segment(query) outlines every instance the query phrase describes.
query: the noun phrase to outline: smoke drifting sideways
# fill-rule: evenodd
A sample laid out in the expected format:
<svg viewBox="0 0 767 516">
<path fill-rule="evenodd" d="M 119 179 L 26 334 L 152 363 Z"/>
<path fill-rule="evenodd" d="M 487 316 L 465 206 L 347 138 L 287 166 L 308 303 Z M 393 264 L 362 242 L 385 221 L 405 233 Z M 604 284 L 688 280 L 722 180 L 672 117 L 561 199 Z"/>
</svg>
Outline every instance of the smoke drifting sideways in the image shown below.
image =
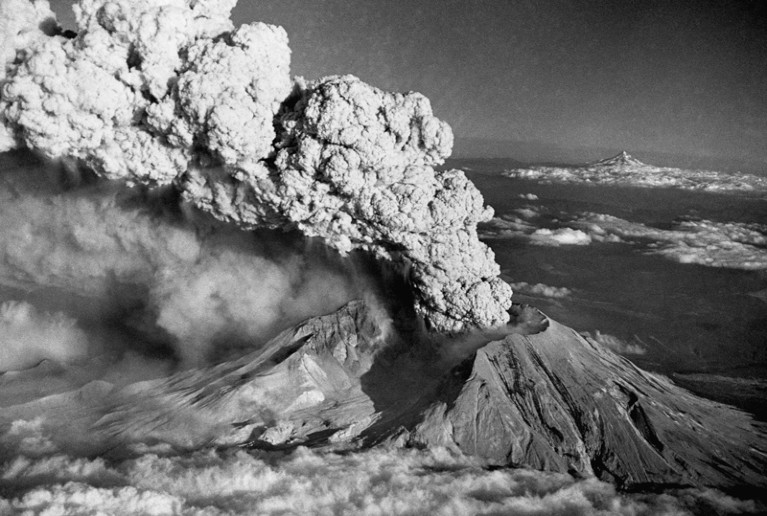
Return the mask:
<svg viewBox="0 0 767 516">
<path fill-rule="evenodd" d="M 60 174 L 25 152 L 4 156 L 0 184 L 0 302 L 0 372 L 31 367 L 44 359 L 58 364 L 85 361 L 101 356 L 119 358 L 126 354 L 166 363 L 166 370 L 202 365 L 262 344 L 281 330 L 308 317 L 329 312 L 373 290 L 364 271 L 321 246 L 264 231 L 257 235 L 222 223 L 205 214 L 175 202 L 174 192 L 152 192 L 108 182 L 72 186 L 72 181 L 51 181 Z"/>
<path fill-rule="evenodd" d="M 470 327 L 494 327 L 507 323 L 512 290 L 501 278 L 492 251 L 477 238 L 476 224 L 492 217 L 480 194 L 460 170 L 435 171 L 451 152 L 453 137 L 449 126 L 433 116 L 429 102 L 422 94 L 385 93 L 349 75 L 311 81 L 290 78 L 288 37 L 282 28 L 259 22 L 234 28 L 228 17 L 235 0 L 81 0 L 74 6 L 78 34 L 61 34 L 45 1 L 1 0 L 0 17 L 4 20 L 5 66 L 0 105 L 0 151 L 26 146 L 50 158 L 63 158 L 85 164 L 101 177 L 152 187 L 173 184 L 190 203 L 242 228 L 284 228 L 319 238 L 344 255 L 357 248 L 394 263 L 413 286 L 415 308 L 432 330 L 454 333 Z"/>
<path fill-rule="evenodd" d="M 60 312 L 52 314 L 40 313 L 31 303 L 9 301 L 0 305 L 0 363 L 0 371 L 23 369 L 45 359 L 51 359 L 61 363 L 80 358 L 87 353 L 88 336 L 77 325 L 75 320 Z"/>
</svg>

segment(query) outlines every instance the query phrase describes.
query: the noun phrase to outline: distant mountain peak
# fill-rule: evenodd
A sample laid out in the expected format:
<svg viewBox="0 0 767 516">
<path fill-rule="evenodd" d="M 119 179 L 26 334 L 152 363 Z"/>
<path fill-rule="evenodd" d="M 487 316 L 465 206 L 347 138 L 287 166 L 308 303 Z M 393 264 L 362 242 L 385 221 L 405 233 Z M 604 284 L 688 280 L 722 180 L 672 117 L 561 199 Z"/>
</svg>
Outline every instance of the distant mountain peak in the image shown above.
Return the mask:
<svg viewBox="0 0 767 516">
<path fill-rule="evenodd" d="M 622 167 L 631 166 L 647 166 L 646 164 L 635 158 L 625 151 L 621 151 L 620 153 L 612 157 L 592 163 L 592 166 L 609 167 L 614 167 L 618 166 Z"/>
</svg>

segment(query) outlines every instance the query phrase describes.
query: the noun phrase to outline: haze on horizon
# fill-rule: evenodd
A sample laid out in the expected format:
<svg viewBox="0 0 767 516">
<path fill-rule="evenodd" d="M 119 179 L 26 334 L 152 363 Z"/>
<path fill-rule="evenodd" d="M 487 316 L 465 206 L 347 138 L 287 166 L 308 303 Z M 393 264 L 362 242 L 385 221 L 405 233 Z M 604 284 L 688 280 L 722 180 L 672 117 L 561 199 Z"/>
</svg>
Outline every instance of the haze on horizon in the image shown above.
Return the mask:
<svg viewBox="0 0 767 516">
<path fill-rule="evenodd" d="M 564 155 L 556 149 L 582 150 L 571 155 L 591 159 L 605 157 L 605 153 L 625 149 L 653 160 L 672 155 L 670 165 L 736 162 L 750 170 L 763 173 L 767 159 L 767 16 L 767 4 L 751 0 L 676 2 L 649 1 L 608 3 L 595 1 L 568 2 L 421 0 L 415 3 L 402 0 L 320 0 L 309 2 L 294 0 L 240 1 L 232 16 L 236 24 L 259 20 L 284 26 L 290 36 L 293 74 L 312 78 L 349 72 L 385 90 L 418 91 L 430 98 L 436 115 L 450 123 L 457 137 L 456 156 L 489 155 L 516 157 L 520 142 L 532 144 L 540 159 L 553 159 Z M 63 25 L 72 27 L 71 0 L 53 0 L 51 4 Z M 692 161 L 680 163 L 680 155 Z"/>
</svg>

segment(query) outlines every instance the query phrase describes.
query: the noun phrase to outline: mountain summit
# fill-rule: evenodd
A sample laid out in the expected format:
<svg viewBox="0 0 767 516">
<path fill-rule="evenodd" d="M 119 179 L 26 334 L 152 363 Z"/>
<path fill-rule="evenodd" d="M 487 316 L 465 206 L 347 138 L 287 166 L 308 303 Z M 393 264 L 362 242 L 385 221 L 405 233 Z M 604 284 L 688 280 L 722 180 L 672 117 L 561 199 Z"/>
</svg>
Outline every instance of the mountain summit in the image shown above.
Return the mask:
<svg viewBox="0 0 767 516">
<path fill-rule="evenodd" d="M 601 160 L 590 164 L 589 167 L 648 167 L 648 165 L 635 158 L 625 151 L 621 151 L 620 153 L 612 157 Z"/>
</svg>

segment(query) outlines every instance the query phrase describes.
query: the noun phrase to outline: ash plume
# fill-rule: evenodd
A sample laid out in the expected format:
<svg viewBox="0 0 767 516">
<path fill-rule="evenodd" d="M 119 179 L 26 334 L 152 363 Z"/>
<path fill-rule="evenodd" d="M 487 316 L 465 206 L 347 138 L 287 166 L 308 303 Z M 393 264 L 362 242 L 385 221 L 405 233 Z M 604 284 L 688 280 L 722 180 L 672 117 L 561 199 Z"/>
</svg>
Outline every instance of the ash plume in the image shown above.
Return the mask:
<svg viewBox="0 0 767 516">
<path fill-rule="evenodd" d="M 507 323 L 512 289 L 500 279 L 492 251 L 478 240 L 476 224 L 492 217 L 479 192 L 459 170 L 436 171 L 452 150 L 452 134 L 448 125 L 434 117 L 428 100 L 418 93 L 386 93 L 351 76 L 335 76 L 309 82 L 289 76 L 290 50 L 284 29 L 259 22 L 234 28 L 229 18 L 234 0 L 116 0 L 82 0 L 75 6 L 78 34 L 70 35 L 56 28 L 46 1 L 3 0 L 0 6 L 4 21 L 4 75 L 0 97 L 0 151 L 25 146 L 51 158 L 61 158 L 84 164 L 103 177 L 145 186 L 174 185 L 190 203 L 242 228 L 296 229 L 310 237 L 319 237 L 343 255 L 359 248 L 394 263 L 413 285 L 416 310 L 434 331 L 459 331 L 471 326 L 490 327 Z"/>
</svg>

